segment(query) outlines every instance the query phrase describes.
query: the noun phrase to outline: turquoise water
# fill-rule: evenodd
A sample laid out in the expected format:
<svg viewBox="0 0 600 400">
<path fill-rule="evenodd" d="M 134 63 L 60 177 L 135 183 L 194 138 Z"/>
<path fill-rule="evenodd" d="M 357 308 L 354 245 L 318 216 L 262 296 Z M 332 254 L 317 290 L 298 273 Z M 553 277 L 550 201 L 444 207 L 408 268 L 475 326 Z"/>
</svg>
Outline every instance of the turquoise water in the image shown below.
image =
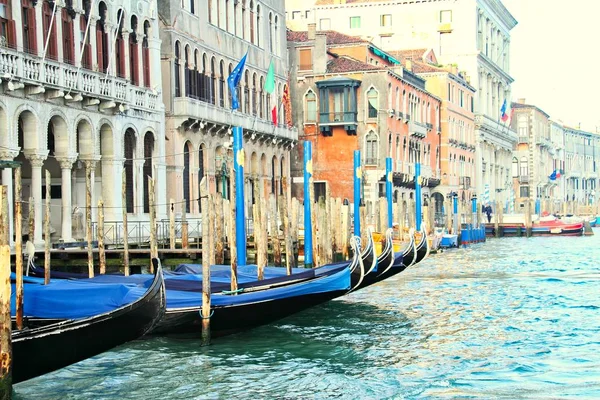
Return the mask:
<svg viewBox="0 0 600 400">
<path fill-rule="evenodd" d="M 483 399 L 600 398 L 600 262 L 600 230 L 595 237 L 507 238 L 431 256 L 422 263 L 385 282 L 270 325 L 237 335 L 215 340 L 212 346 L 202 349 L 197 341 L 157 338 L 137 341 L 59 371 L 15 386 L 17 399 L 268 399 L 377 399 L 470 398 Z"/>
</svg>

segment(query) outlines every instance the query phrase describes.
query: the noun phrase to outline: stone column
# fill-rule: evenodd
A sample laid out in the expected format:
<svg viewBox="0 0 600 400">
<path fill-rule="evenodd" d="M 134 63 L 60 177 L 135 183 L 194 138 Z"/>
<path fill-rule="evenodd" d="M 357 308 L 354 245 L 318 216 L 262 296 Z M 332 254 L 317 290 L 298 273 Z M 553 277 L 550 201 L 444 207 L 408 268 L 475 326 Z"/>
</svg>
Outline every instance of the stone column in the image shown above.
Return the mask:
<svg viewBox="0 0 600 400">
<path fill-rule="evenodd" d="M 8 207 L 9 219 L 9 241 L 10 245 L 13 245 L 14 239 L 13 240 L 14 231 L 13 204 L 14 203 L 13 196 L 13 172 L 12 168 L 4 168 L 2 171 L 2 184 L 7 186 Z M 18 155 L 18 151 L 5 149 L 0 149 L 0 160 L 7 161 L 12 161 Z"/>
<path fill-rule="evenodd" d="M 72 192 L 71 181 L 71 174 L 74 158 L 62 158 L 58 159 L 61 169 L 61 190 L 62 194 L 61 198 L 62 202 L 62 227 L 61 238 L 63 242 L 67 242 L 74 241 L 72 233 L 72 211 L 71 196 Z"/>
<path fill-rule="evenodd" d="M 63 62 L 63 46 L 64 40 L 63 42 L 62 21 L 62 6 L 56 4 L 56 10 L 53 23 L 56 27 L 56 33 L 57 39 L 56 37 L 57 47 L 57 58 Z M 75 38 L 75 33 L 72 37 Z M 74 22 L 73 25 L 75 27 Z"/>
<path fill-rule="evenodd" d="M 45 44 L 43 32 L 44 32 L 43 25 L 43 19 L 42 6 L 43 8 L 42 1 L 33 8 L 35 8 L 36 27 L 36 31 L 37 55 L 41 57 L 43 55 L 44 51 Z M 16 9 L 15 11 L 20 8 L 15 7 Z M 36 237 L 37 235 L 37 227 L 36 229 Z M 15 12 L 12 13 L 15 14 Z M 36 216 L 37 219 L 37 213 Z"/>
<path fill-rule="evenodd" d="M 25 153 L 26 158 L 30 161 L 31 167 L 31 197 L 33 197 L 35 214 L 35 233 L 34 238 L 30 238 L 36 246 L 43 246 L 44 242 L 42 239 L 42 222 L 43 218 L 42 195 L 42 166 L 47 157 L 48 151 L 44 153 Z"/>
<path fill-rule="evenodd" d="M 129 36 L 132 32 L 129 30 L 124 28 L 122 31 L 122 36 L 124 44 L 124 53 L 123 55 L 125 62 L 124 61 L 125 67 L 125 78 L 129 82 L 131 82 L 132 72 L 131 70 L 130 72 L 130 64 L 129 59 L 130 55 L 129 52 Z M 126 25 L 124 21 L 124 26 Z"/>
<path fill-rule="evenodd" d="M 102 170 L 101 195 L 104 202 L 105 210 L 105 219 L 108 221 L 120 221 L 122 218 L 122 211 L 121 207 L 123 207 L 122 200 L 122 174 L 124 162 L 124 159 L 120 158 L 105 158 L 103 157 L 101 161 Z"/>
<path fill-rule="evenodd" d="M 161 40 L 157 38 L 152 38 L 148 38 L 149 53 L 150 71 L 150 84 L 149 86 L 151 90 L 160 83 L 161 75 L 160 70 L 161 72 L 161 57 L 160 48 Z M 182 86 L 185 87 L 184 82 L 185 82 L 183 73 L 181 77 Z M 206 66 L 208 70 L 210 65 L 210 64 Z M 182 95 L 183 97 L 184 90 L 182 90 Z M 182 56 L 183 60 L 186 59 Z M 142 59 L 140 56 L 140 60 Z M 193 53 L 192 56 L 193 59 Z"/>
<path fill-rule="evenodd" d="M 138 66 L 137 64 L 138 69 L 139 85 L 144 86 L 145 85 L 144 78 L 144 71 L 143 48 L 143 43 L 144 35 L 143 24 L 139 24 L 138 29 L 136 33 L 137 41 L 136 45 L 136 49 L 138 56 Z M 151 64 L 150 69 L 150 77 L 153 71 L 153 67 Z M 180 77 L 182 77 L 181 70 L 180 71 Z M 152 60 L 147 60 L 150 62 Z"/>
<path fill-rule="evenodd" d="M 116 54 L 115 47 L 117 44 L 115 40 L 117 32 L 115 31 L 116 25 L 105 21 L 105 26 L 104 28 L 107 35 L 107 46 L 109 65 L 109 76 L 116 76 Z"/>
<path fill-rule="evenodd" d="M 92 68 L 97 68 L 98 64 L 97 51 L 98 46 L 96 34 L 96 25 L 99 18 L 92 14 L 89 20 L 89 27 L 88 36 L 90 41 L 90 45 L 91 57 Z M 81 42 L 80 45 L 81 47 Z"/>
</svg>

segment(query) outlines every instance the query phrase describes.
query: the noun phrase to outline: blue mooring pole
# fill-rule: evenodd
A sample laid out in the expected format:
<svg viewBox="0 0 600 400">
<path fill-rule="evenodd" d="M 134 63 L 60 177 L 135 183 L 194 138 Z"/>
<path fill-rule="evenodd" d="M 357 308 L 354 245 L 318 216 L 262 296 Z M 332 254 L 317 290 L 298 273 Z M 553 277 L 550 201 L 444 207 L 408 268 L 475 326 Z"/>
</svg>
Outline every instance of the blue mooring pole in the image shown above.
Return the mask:
<svg viewBox="0 0 600 400">
<path fill-rule="evenodd" d="M 362 171 L 361 168 L 361 154 L 360 150 L 355 150 L 354 153 L 354 204 L 354 235 L 359 237 L 361 236 L 360 217 L 361 186 Z"/>
<path fill-rule="evenodd" d="M 479 222 L 477 219 L 477 196 L 475 195 L 474 194 L 471 200 L 472 200 L 472 209 L 473 219 L 474 223 L 472 228 L 479 226 Z"/>
<path fill-rule="evenodd" d="M 420 174 L 420 163 L 415 163 L 415 191 L 416 211 L 415 209 L 416 217 L 416 230 L 417 232 L 421 230 L 422 216 L 422 200 L 421 195 Z"/>
<path fill-rule="evenodd" d="M 388 157 L 386 160 L 386 193 L 387 201 L 388 223 L 388 229 L 393 227 L 393 195 L 392 177 L 393 179 L 392 172 L 392 157 Z"/>
<path fill-rule="evenodd" d="M 310 197 L 310 185 L 313 172 L 312 167 L 312 142 L 306 140 L 304 143 L 304 264 L 306 268 L 313 268 L 312 220 L 311 216 L 312 200 Z"/>
<path fill-rule="evenodd" d="M 246 237 L 245 214 L 244 185 L 244 163 L 243 134 L 242 127 L 233 127 L 233 140 L 234 166 L 236 189 L 235 197 L 236 205 L 236 245 L 238 261 L 238 266 L 245 266 L 247 261 L 246 252 Z"/>
<path fill-rule="evenodd" d="M 453 195 L 453 213 L 454 217 L 453 222 L 453 234 L 458 234 L 459 223 L 458 218 L 458 194 L 455 192 Z"/>
</svg>

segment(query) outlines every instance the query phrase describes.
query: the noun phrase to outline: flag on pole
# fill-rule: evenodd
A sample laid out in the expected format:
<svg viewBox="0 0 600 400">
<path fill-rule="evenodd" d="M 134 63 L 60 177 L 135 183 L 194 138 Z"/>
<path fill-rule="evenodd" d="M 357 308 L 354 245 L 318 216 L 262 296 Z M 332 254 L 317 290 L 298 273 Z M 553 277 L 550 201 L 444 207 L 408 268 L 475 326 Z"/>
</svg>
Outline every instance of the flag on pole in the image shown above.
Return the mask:
<svg viewBox="0 0 600 400">
<path fill-rule="evenodd" d="M 228 86 L 232 97 L 232 101 L 231 106 L 232 110 L 236 110 L 240 107 L 236 89 L 241 79 L 245 65 L 247 54 L 247 52 L 239 62 L 237 66 L 233 69 L 231 73 L 227 79 Z"/>
<path fill-rule="evenodd" d="M 561 177 L 561 173 L 560 170 L 556 170 L 556 178 L 560 178 Z"/>
<path fill-rule="evenodd" d="M 266 79 L 264 85 L 264 91 L 268 93 L 268 96 L 272 96 L 275 90 L 275 76 L 274 65 L 273 60 L 271 60 L 268 71 Z M 277 125 L 277 102 L 278 101 L 270 102 L 274 105 L 271 111 L 272 121 L 274 125 Z"/>
<path fill-rule="evenodd" d="M 550 180 L 556 180 L 557 176 L 557 172 L 558 171 L 554 170 L 549 177 Z"/>
<path fill-rule="evenodd" d="M 264 86 L 264 90 L 268 93 L 271 94 L 274 92 L 275 88 L 275 77 L 274 64 L 272 60 L 271 60 Z"/>
<path fill-rule="evenodd" d="M 504 101 L 500 110 L 501 114 L 501 119 L 504 123 L 505 122 L 507 121 L 509 117 L 509 113 L 507 113 L 507 102 L 505 98 Z"/>
<path fill-rule="evenodd" d="M 293 126 L 292 117 L 291 101 L 290 97 L 289 88 L 289 79 L 288 77 L 288 81 L 283 90 L 283 96 L 282 100 L 285 114 L 285 123 L 288 127 L 292 127 Z"/>
</svg>

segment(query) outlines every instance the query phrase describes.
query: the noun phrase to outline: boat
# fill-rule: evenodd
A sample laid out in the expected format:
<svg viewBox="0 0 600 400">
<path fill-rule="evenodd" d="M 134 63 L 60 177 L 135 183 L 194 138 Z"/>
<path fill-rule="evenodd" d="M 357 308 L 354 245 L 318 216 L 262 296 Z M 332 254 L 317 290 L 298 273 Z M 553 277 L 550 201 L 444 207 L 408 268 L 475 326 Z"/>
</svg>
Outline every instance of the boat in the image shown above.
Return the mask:
<svg viewBox="0 0 600 400">
<path fill-rule="evenodd" d="M 343 295 L 356 288 L 362 280 L 364 273 L 358 271 L 363 268 L 357 244 L 360 239 L 356 238 L 350 242 L 354 251 L 352 260 L 327 265 L 305 271 L 305 275 L 299 280 L 295 273 L 289 276 L 261 280 L 239 285 L 237 292 L 225 291 L 211 293 L 211 315 L 210 320 L 211 334 L 218 337 L 249 329 L 272 322 Z M 202 318 L 200 314 L 202 297 L 192 292 L 180 290 L 171 290 L 167 288 L 167 307 L 165 316 L 152 332 L 159 334 L 200 333 Z"/>
<path fill-rule="evenodd" d="M 25 295 L 25 305 L 36 302 L 25 316 L 26 327 L 21 330 L 13 330 L 11 339 L 13 356 L 12 373 L 12 383 L 18 383 L 53 371 L 96 355 L 144 335 L 151 330 L 164 314 L 166 304 L 164 283 L 161 264 L 158 259 L 153 259 L 156 273 L 146 287 L 120 285 L 122 287 L 92 284 L 84 281 L 60 281 L 45 286 L 27 283 Z M 83 307 L 87 303 L 97 303 L 103 293 L 104 300 L 110 300 L 102 306 L 109 307 L 119 300 L 126 303 L 110 310 L 95 315 L 81 316 L 89 314 L 91 308 Z M 90 302 L 82 301 L 87 298 L 86 290 L 96 295 Z M 29 313 L 35 310 L 36 306 L 43 306 L 37 315 Z M 55 296 L 61 291 L 66 294 L 61 297 Z M 108 299 L 106 295 L 109 289 L 112 296 Z M 34 292 L 40 294 L 39 298 L 35 297 Z"/>
<path fill-rule="evenodd" d="M 534 236 L 579 236 L 583 235 L 584 223 L 580 217 L 568 217 L 558 218 L 553 215 L 545 215 L 540 217 L 535 214 L 532 218 L 532 225 L 531 234 Z M 513 214 L 504 217 L 504 221 L 501 225 L 504 236 L 516 236 L 525 235 L 526 231 L 525 224 L 525 216 L 522 214 Z M 493 225 L 491 225 L 492 229 L 486 229 L 486 234 L 494 234 Z M 491 227 L 488 223 L 487 227 Z"/>
</svg>

